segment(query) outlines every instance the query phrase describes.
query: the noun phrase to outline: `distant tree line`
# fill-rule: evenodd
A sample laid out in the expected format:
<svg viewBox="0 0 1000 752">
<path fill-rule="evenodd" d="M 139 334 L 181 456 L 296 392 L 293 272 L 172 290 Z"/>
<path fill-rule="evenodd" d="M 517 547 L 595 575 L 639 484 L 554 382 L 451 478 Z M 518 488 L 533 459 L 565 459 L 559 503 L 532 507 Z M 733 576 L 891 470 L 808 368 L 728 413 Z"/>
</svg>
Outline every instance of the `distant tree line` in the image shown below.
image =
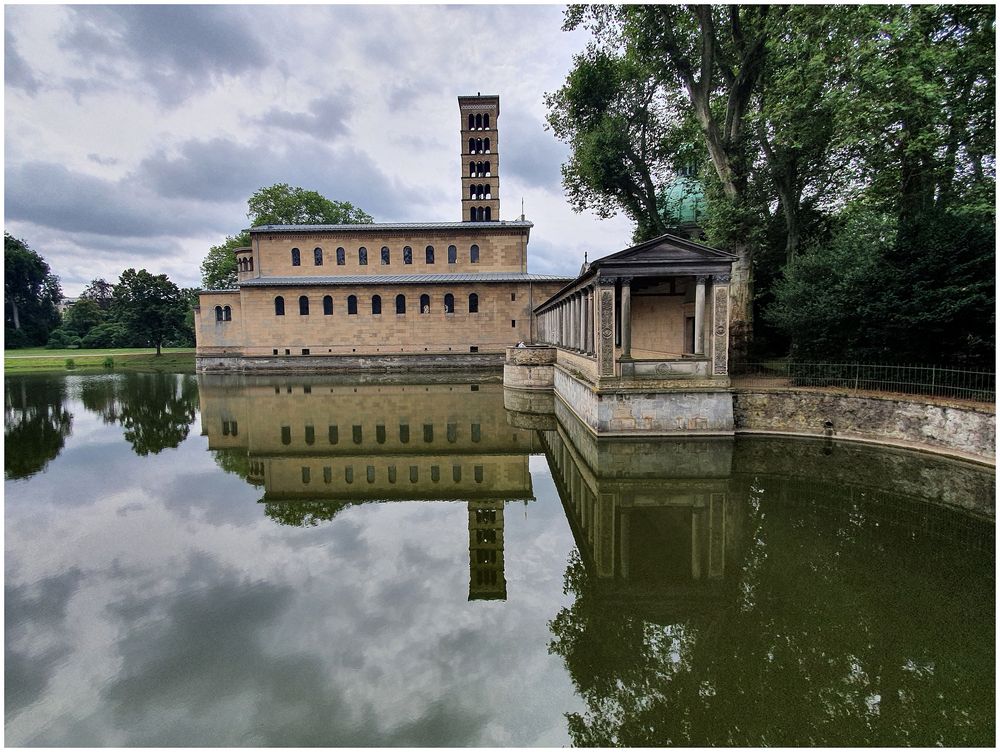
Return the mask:
<svg viewBox="0 0 1000 752">
<path fill-rule="evenodd" d="M 995 27 L 993 7 L 982 5 L 755 5 L 570 5 L 563 28 L 589 28 L 594 40 L 576 58 L 563 86 L 546 97 L 549 127 L 572 148 L 562 172 L 571 205 L 607 216 L 624 211 L 635 223 L 637 241 L 668 232 L 673 220 L 663 203 L 664 189 L 684 169 L 696 164 L 706 193 L 706 241 L 737 253 L 732 286 L 732 354 L 737 358 L 790 353 L 797 358 L 992 364 L 994 355 L 995 163 Z"/>
<path fill-rule="evenodd" d="M 193 308 L 197 301 L 196 290 L 180 288 L 164 274 L 155 275 L 144 269 L 125 269 L 116 284 L 100 278 L 92 280 L 75 303 L 60 316 L 59 310 L 62 294 L 58 278 L 53 274 L 44 258 L 22 241 L 5 232 L 5 347 L 100 348 L 156 347 L 159 354 L 161 347 L 188 347 L 194 345 Z"/>
</svg>

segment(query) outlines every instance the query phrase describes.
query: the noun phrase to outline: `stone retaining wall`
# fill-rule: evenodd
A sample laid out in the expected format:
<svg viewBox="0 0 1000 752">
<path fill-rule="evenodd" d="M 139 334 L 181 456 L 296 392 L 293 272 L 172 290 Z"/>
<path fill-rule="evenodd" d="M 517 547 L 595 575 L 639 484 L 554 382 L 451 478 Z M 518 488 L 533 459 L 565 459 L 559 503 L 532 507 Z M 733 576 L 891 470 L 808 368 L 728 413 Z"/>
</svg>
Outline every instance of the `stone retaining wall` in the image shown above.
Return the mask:
<svg viewBox="0 0 1000 752">
<path fill-rule="evenodd" d="M 196 370 L 201 373 L 227 372 L 232 373 L 309 373 L 339 374 L 346 373 L 445 371 L 457 372 L 487 369 L 499 372 L 504 362 L 503 353 L 449 353 L 442 354 L 327 356 L 283 356 L 257 357 L 236 355 L 196 356 Z"/>
<path fill-rule="evenodd" d="M 995 411 L 989 406 L 966 406 L 924 403 L 896 397 L 790 390 L 757 391 L 735 390 L 733 396 L 735 426 L 738 433 L 782 433 L 862 440 L 937 451 L 995 464 Z"/>
</svg>

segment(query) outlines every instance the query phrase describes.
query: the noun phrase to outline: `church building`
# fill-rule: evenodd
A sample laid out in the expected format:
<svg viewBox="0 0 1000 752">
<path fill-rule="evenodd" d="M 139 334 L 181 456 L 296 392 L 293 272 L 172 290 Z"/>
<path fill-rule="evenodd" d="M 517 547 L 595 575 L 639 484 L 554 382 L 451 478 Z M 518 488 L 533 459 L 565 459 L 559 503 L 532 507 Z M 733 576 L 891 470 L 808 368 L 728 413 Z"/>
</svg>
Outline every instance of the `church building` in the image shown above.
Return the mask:
<svg viewBox="0 0 1000 752">
<path fill-rule="evenodd" d="M 323 370 L 362 370 L 370 368 L 461 368 L 502 365 L 505 347 L 535 339 L 537 331 L 534 309 L 570 281 L 566 278 L 528 273 L 527 253 L 531 221 L 500 219 L 499 95 L 459 96 L 461 221 L 330 225 L 267 225 L 250 228 L 251 246 L 236 250 L 238 277 L 236 290 L 202 291 L 195 312 L 198 371 Z"/>
</svg>

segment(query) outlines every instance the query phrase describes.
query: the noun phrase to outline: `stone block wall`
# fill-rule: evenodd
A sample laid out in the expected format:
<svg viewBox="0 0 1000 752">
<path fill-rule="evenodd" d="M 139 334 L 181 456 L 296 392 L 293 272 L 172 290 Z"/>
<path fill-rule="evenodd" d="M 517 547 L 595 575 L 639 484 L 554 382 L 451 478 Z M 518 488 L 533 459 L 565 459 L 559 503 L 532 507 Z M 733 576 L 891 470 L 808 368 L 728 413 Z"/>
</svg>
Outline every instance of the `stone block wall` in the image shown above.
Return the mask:
<svg viewBox="0 0 1000 752">
<path fill-rule="evenodd" d="M 788 390 L 760 392 L 739 389 L 733 396 L 735 425 L 738 432 L 774 432 L 858 439 L 940 451 L 995 462 L 995 411 L 985 407 L 932 404 L 897 398 Z"/>
</svg>

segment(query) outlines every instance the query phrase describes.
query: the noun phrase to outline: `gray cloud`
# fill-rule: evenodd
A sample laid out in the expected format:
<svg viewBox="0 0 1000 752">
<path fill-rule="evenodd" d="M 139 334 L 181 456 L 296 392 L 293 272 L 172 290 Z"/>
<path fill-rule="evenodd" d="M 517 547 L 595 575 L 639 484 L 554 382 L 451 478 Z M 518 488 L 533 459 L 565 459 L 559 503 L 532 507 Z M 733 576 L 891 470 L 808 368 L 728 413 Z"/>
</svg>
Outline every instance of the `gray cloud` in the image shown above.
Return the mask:
<svg viewBox="0 0 1000 752">
<path fill-rule="evenodd" d="M 77 6 L 72 8 L 73 19 L 62 40 L 63 45 L 89 64 L 113 66 L 119 81 L 134 76 L 137 81 L 152 88 L 161 104 L 177 105 L 191 94 L 228 76 L 235 76 L 267 65 L 270 58 L 238 8 L 222 6 L 122 5 L 118 6 Z"/>
<path fill-rule="evenodd" d="M 112 166 L 118 164 L 119 160 L 115 157 L 105 156 L 95 153 L 88 153 L 87 159 L 102 166 Z"/>
<path fill-rule="evenodd" d="M 306 112 L 291 112 L 277 108 L 271 108 L 255 121 L 265 126 L 306 134 L 330 142 L 347 132 L 346 120 L 350 115 L 353 108 L 350 101 L 350 90 L 345 87 L 338 93 L 312 100 L 309 104 Z"/>
<path fill-rule="evenodd" d="M 108 236 L 148 237 L 166 234 L 192 234 L 192 230 L 220 229 L 218 221 L 193 207 L 179 217 L 176 206 L 169 210 L 157 195 L 141 190 L 129 180 L 112 181 L 72 171 L 60 164 L 36 161 L 8 168 L 6 172 L 5 212 L 8 220 L 19 220 L 69 232 L 85 232 Z"/>
<path fill-rule="evenodd" d="M 566 145 L 558 141 L 552 133 L 544 129 L 543 124 L 524 112 L 506 112 L 502 113 L 500 152 L 502 156 L 501 169 L 504 175 L 518 178 L 529 187 L 537 187 L 561 194 L 561 165 L 569 157 L 569 150 Z"/>
<path fill-rule="evenodd" d="M 20 88 L 30 94 L 36 94 L 40 88 L 41 83 L 25 59 L 19 53 L 14 33 L 9 25 L 5 30 L 5 68 L 4 72 L 5 84 L 11 87 Z"/>
</svg>

